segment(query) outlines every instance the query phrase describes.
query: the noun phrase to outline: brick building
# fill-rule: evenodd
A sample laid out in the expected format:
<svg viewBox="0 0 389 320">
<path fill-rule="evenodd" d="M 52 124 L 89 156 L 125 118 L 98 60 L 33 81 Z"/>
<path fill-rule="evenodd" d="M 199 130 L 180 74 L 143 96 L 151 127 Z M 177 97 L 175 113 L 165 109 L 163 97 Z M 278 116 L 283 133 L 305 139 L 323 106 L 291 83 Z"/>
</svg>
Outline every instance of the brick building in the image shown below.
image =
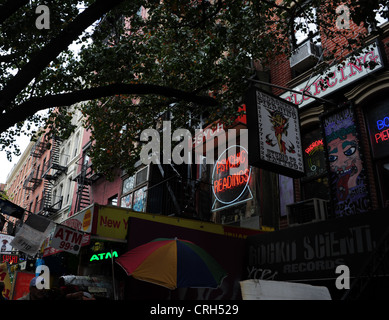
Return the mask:
<svg viewBox="0 0 389 320">
<path fill-rule="evenodd" d="M 342 56 L 343 66 L 330 66 L 331 77 L 323 78 L 312 70 L 323 63 L 321 56 L 332 50 L 332 39 L 321 38 L 320 42 L 313 42 L 312 38 L 300 39 L 291 57 L 277 56 L 271 65 L 265 66 L 255 63 L 256 70 L 253 83 L 259 88 L 295 105 L 298 111 L 301 128 L 301 141 L 305 172 L 301 178 L 295 178 L 259 167 L 250 167 L 247 179 L 225 187 L 215 182 L 228 177 L 215 173 L 219 158 L 214 166 L 201 161 L 190 165 L 145 165 L 139 162 L 134 175 L 130 176 L 119 168 L 114 168 L 114 180 L 110 182 L 93 170 L 93 164 L 88 155 L 91 133 L 81 127 L 81 114 L 75 120 L 79 126 L 69 140 L 51 144 L 53 148 L 46 150 L 42 142 L 31 143 L 7 181 L 9 195 L 13 202 L 34 213 L 42 214 L 60 223 L 85 214 L 85 210 L 94 210 L 94 231 L 88 244 L 82 249 L 78 267 L 79 274 L 106 273 L 111 266 L 90 263 L 87 256 L 104 242 L 105 249 L 119 248 L 124 250 L 158 237 L 181 235 L 189 240 L 203 242 L 206 249 L 218 256 L 232 271 L 235 290 L 232 295 L 230 289 L 220 289 L 215 296 L 237 298 L 236 283 L 250 276 L 246 270 L 262 270 L 268 279 L 305 282 L 329 287 L 334 298 L 341 298 L 345 292 L 334 289 L 336 265 L 348 265 L 354 280 L 351 295 L 358 297 L 362 292 L 361 278 L 370 280 L 368 289 L 382 295 L 381 285 L 387 284 L 386 280 L 377 283 L 368 272 L 372 267 L 382 279 L 386 279 L 388 273 L 374 257 L 387 257 L 387 252 L 381 252 L 387 226 L 386 215 L 389 204 L 388 106 L 389 74 L 387 68 L 389 33 L 389 24 L 384 21 L 378 26 L 383 32 L 380 37 L 371 35 L 366 40 L 366 52 L 357 54 L 357 60 L 350 60 L 347 52 Z M 105 221 L 113 221 L 117 215 L 131 219 L 131 230 L 124 238 L 116 233 L 99 233 Z M 247 119 L 239 118 L 230 129 L 219 123 L 213 124 L 203 123 L 201 142 L 212 139 L 224 130 L 247 128 Z M 351 23 L 351 32 L 369 32 Z M 139 294 L 149 287 L 133 283 Z M 203 239 L 212 239 L 220 245 L 216 247 Z M 223 242 L 231 243 L 236 251 L 223 246 Z M 256 83 L 255 81 L 269 82 L 276 87 Z M 204 233 L 207 228 L 213 229 L 212 236 Z M 246 151 L 240 146 L 237 154 L 241 155 Z M 343 130 L 334 137 L 335 127 Z M 377 62 L 376 67 L 362 63 Z M 248 261 L 243 253 L 246 245 Z M 194 137 L 194 148 L 198 138 Z"/>
</svg>

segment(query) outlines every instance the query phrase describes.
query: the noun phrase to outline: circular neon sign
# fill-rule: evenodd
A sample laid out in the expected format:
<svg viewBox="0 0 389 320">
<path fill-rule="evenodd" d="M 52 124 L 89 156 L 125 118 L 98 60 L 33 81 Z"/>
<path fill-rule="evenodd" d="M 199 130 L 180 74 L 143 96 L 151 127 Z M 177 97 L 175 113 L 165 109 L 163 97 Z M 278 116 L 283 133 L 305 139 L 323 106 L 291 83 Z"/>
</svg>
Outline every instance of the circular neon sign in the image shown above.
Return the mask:
<svg viewBox="0 0 389 320">
<path fill-rule="evenodd" d="M 218 158 L 214 166 L 212 177 L 212 188 L 215 198 L 220 202 L 224 204 L 231 204 L 239 199 L 243 194 L 248 186 L 251 175 L 251 169 L 248 164 L 248 152 L 243 146 L 235 145 L 227 148 Z M 236 152 L 230 155 L 227 151 L 235 147 Z"/>
</svg>

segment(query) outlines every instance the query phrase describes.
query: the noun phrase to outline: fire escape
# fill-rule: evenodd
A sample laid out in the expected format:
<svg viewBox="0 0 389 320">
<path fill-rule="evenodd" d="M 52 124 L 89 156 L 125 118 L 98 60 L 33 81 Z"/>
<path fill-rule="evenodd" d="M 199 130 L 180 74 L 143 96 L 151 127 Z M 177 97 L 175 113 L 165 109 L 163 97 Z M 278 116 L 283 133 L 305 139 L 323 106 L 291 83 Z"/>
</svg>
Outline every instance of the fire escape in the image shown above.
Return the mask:
<svg viewBox="0 0 389 320">
<path fill-rule="evenodd" d="M 41 202 L 39 208 L 39 214 L 48 217 L 60 210 L 62 206 L 63 196 L 53 196 L 52 191 L 54 185 L 56 181 L 63 173 L 67 174 L 67 167 L 60 165 L 60 161 L 59 146 L 61 142 L 58 138 L 54 137 L 52 140 L 52 148 L 51 148 L 49 161 L 44 164 L 43 172 L 42 177 L 44 180 L 44 188 L 42 197 Z"/>
<path fill-rule="evenodd" d="M 23 188 L 28 192 L 28 196 L 24 200 L 27 201 L 29 195 L 40 185 L 42 181 L 41 172 L 40 168 L 34 166 L 27 178 L 25 180 L 23 184 Z M 34 144 L 30 152 L 30 156 L 34 159 L 37 160 L 42 156 L 46 149 L 45 147 L 45 143 L 39 140 Z M 29 203 L 25 203 L 24 206 L 26 209 Z"/>
<path fill-rule="evenodd" d="M 91 186 L 94 181 L 99 178 L 98 174 L 94 173 L 90 159 L 87 154 L 91 144 L 87 144 L 83 149 L 83 156 L 82 160 L 81 169 L 77 176 L 72 180 L 77 182 L 77 188 L 75 208 L 75 212 L 78 212 L 91 204 Z"/>
</svg>

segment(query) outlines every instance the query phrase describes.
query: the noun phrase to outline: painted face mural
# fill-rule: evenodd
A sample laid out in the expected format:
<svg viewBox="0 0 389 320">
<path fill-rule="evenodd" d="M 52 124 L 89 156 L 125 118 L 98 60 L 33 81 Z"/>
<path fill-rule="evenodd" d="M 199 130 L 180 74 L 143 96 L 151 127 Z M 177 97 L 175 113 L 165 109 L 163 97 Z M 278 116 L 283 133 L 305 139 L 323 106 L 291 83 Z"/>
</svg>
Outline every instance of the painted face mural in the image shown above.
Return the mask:
<svg viewBox="0 0 389 320">
<path fill-rule="evenodd" d="M 335 215 L 340 217 L 369 211 L 369 196 L 367 184 L 367 179 L 363 169 L 363 161 L 361 157 L 357 135 L 357 123 L 352 108 L 346 108 L 337 111 L 323 119 L 323 127 L 325 135 L 325 145 L 327 150 L 329 167 L 329 176 L 332 202 L 334 207 Z"/>
<path fill-rule="evenodd" d="M 357 179 L 362 170 L 362 163 L 358 148 L 358 143 L 353 133 L 349 133 L 344 139 L 338 138 L 332 141 L 328 145 L 328 150 L 330 167 L 331 171 L 337 174 L 338 178 L 337 186 L 339 191 L 337 194 L 338 200 L 345 200 L 349 193 L 349 189 L 357 186 Z"/>
</svg>

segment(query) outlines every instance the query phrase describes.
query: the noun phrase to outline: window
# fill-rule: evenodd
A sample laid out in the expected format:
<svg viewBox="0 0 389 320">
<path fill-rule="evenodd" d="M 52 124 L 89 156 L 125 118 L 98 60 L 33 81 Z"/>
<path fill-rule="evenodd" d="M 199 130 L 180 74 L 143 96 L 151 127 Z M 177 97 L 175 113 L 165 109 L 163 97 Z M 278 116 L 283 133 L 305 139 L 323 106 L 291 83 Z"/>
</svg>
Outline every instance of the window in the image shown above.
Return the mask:
<svg viewBox="0 0 389 320">
<path fill-rule="evenodd" d="M 316 8 L 311 8 L 310 10 L 306 10 L 294 19 L 294 27 L 291 33 L 291 46 L 293 51 L 290 58 L 290 64 L 294 77 L 298 76 L 313 67 L 321 61 L 322 51 L 321 40 L 316 22 Z"/>
<path fill-rule="evenodd" d="M 385 99 L 384 101 L 371 103 L 366 111 L 366 117 L 370 139 L 370 143 L 375 169 L 377 174 L 379 191 L 379 196 L 381 200 L 381 205 L 384 207 L 389 207 L 389 138 L 389 99 Z"/>
<path fill-rule="evenodd" d="M 108 205 L 110 205 L 117 206 L 118 202 L 118 196 L 116 193 L 116 195 L 108 199 Z"/>
<path fill-rule="evenodd" d="M 327 173 L 323 139 L 319 128 L 305 133 L 302 137 L 302 141 L 304 153 L 304 162 L 306 173 L 305 177 L 301 178 L 302 194 L 304 200 L 314 198 L 329 199 L 329 190 Z"/>
<path fill-rule="evenodd" d="M 144 212 L 146 208 L 147 191 L 147 185 L 145 185 L 148 180 L 148 173 L 149 167 L 144 167 L 133 175 L 127 178 L 123 182 L 122 194 L 121 201 L 121 207 L 132 209 L 139 212 Z"/>
<path fill-rule="evenodd" d="M 73 157 L 77 156 L 78 152 L 78 148 L 80 136 L 80 133 L 77 133 L 76 135 L 74 147 Z"/>
<path fill-rule="evenodd" d="M 310 38 L 314 38 L 314 42 L 320 41 L 317 35 L 318 31 L 318 27 L 316 23 L 316 9 L 312 8 L 311 12 L 307 12 L 300 16 L 295 18 L 294 23 L 294 33 L 292 36 L 295 40 L 297 47 L 306 41 Z"/>
<path fill-rule="evenodd" d="M 38 204 L 39 206 L 39 196 L 37 196 L 35 200 L 35 204 L 34 213 L 38 213 L 39 208 Z"/>
</svg>

